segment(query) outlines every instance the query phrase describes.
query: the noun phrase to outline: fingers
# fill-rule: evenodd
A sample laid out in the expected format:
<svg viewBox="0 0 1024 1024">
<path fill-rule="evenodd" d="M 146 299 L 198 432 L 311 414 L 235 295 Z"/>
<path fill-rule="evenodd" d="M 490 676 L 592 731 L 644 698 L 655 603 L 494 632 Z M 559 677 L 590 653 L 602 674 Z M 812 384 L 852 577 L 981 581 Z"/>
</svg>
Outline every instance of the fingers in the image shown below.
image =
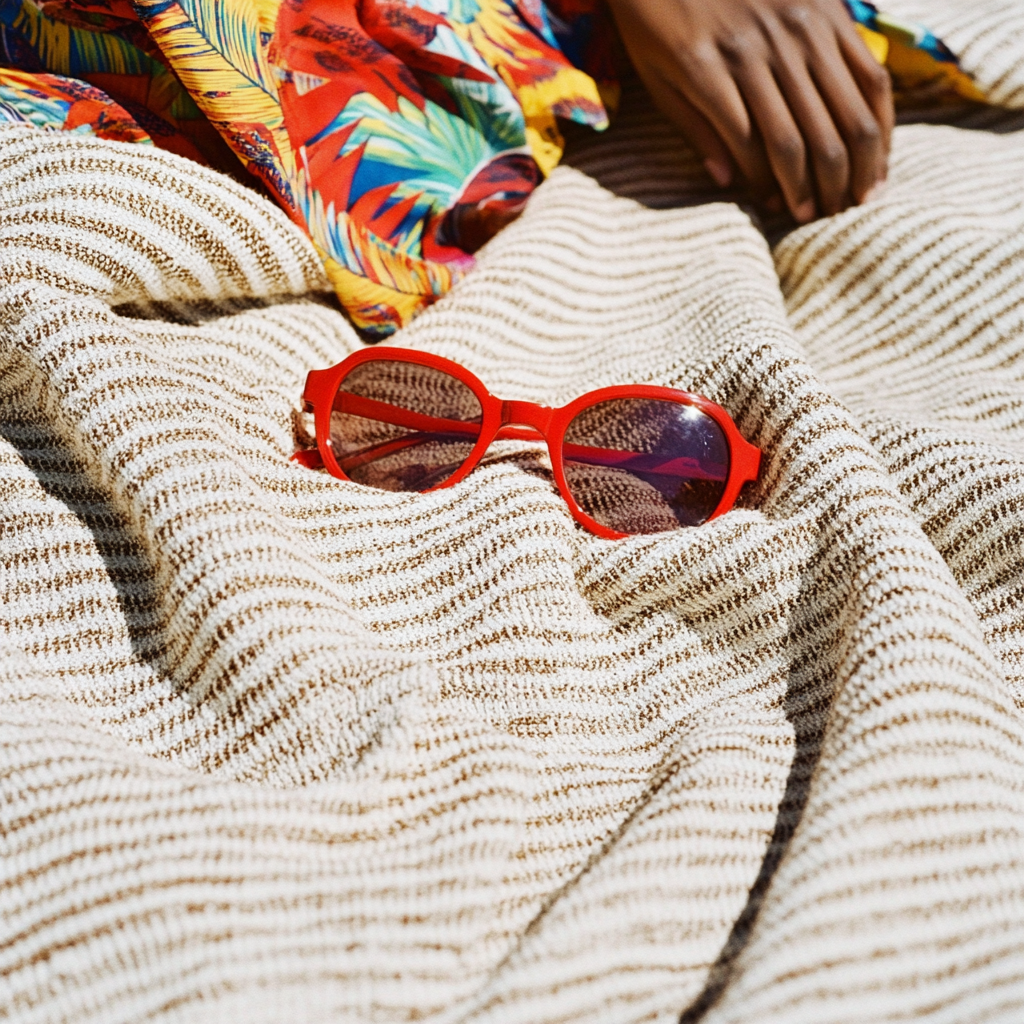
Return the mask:
<svg viewBox="0 0 1024 1024">
<path fill-rule="evenodd" d="M 836 38 L 845 62 L 853 75 L 864 97 L 886 132 L 886 145 L 890 142 L 895 113 L 894 109 L 891 77 L 887 69 L 877 61 L 855 29 L 851 19 L 843 19 L 836 27 Z"/>
<path fill-rule="evenodd" d="M 718 52 L 708 47 L 688 53 L 683 62 L 685 74 L 676 76 L 679 84 L 673 88 L 711 128 L 727 148 L 730 156 L 756 197 L 763 199 L 778 192 L 774 175 L 746 102 L 740 91 L 735 75 Z"/>
<path fill-rule="evenodd" d="M 850 163 L 849 188 L 853 201 L 860 203 L 871 189 L 886 178 L 893 116 L 891 98 L 887 103 L 877 102 L 878 110 L 872 108 L 852 69 L 845 60 L 838 39 L 822 40 L 817 58 L 811 63 L 811 72 L 846 147 Z M 879 68 L 887 83 L 888 75 L 884 68 Z M 867 69 L 861 68 L 859 73 L 865 77 Z M 881 96 L 883 92 L 875 91 L 875 97 Z"/>
<path fill-rule="evenodd" d="M 863 96 L 875 117 L 882 134 L 883 148 L 886 159 L 886 170 L 895 118 L 891 76 L 887 69 L 878 63 L 853 27 L 852 20 L 843 20 L 838 27 L 836 37 L 841 53 Z"/>
<path fill-rule="evenodd" d="M 709 174 L 723 187 L 742 175 L 756 198 L 768 204 L 783 203 L 800 223 L 812 219 L 819 212 L 831 215 L 864 198 L 886 177 L 894 113 L 888 72 L 875 61 L 839 0 L 632 0 L 611 0 L 625 45 L 654 101 L 679 126 L 702 155 Z"/>
<path fill-rule="evenodd" d="M 652 98 L 661 111 L 679 127 L 703 159 L 704 167 L 719 187 L 728 187 L 734 179 L 734 167 L 729 150 L 715 129 L 693 104 L 655 72 L 641 76 Z"/>
<path fill-rule="evenodd" d="M 787 36 L 776 40 L 776 48 L 779 55 L 777 78 L 804 139 L 813 173 L 820 213 L 834 215 L 854 201 L 861 201 L 870 189 L 885 177 L 887 156 L 881 129 L 843 62 L 836 42 L 830 48 L 828 35 L 817 33 L 814 38 L 816 54 L 808 61 Z"/>
<path fill-rule="evenodd" d="M 763 142 L 769 163 L 793 217 L 802 224 L 818 214 L 835 215 L 853 202 L 861 202 L 886 178 L 893 112 L 888 72 L 879 66 L 852 28 L 841 21 L 841 32 L 826 18 L 810 15 L 798 6 L 763 24 L 766 45 L 764 53 L 733 53 L 730 68 Z"/>
<path fill-rule="evenodd" d="M 794 112 L 780 90 L 779 85 L 766 65 L 742 69 L 740 79 L 742 92 L 760 132 L 769 163 L 791 215 L 800 223 L 806 223 L 814 218 L 816 211 L 815 192 L 808 160 L 808 149 L 804 134 L 794 117 Z M 809 97 L 803 97 L 809 101 L 799 106 L 810 107 Z"/>
</svg>

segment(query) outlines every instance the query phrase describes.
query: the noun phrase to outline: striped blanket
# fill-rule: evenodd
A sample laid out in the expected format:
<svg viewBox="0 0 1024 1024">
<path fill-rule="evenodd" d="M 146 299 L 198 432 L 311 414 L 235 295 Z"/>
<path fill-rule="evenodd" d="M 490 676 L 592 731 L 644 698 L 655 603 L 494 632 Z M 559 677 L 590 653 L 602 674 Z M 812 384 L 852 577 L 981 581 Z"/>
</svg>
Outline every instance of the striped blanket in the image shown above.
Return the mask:
<svg viewBox="0 0 1024 1024">
<path fill-rule="evenodd" d="M 158 150 L 18 126 L 0 128 L 0 1020 L 86 1024 L 230 1022 L 831 1024 L 907 1020 L 1020 1023 L 1024 1016 L 1024 13 L 1019 0 L 922 0 L 888 5 L 936 28 L 999 107 L 946 110 L 898 126 L 888 192 L 871 204 L 790 232 L 710 189 L 693 154 L 635 97 L 606 137 L 572 136 L 568 160 L 537 190 L 523 215 L 479 253 L 478 268 L 396 339 L 461 361 L 501 396 L 556 403 L 603 384 L 650 381 L 698 391 L 723 404 L 765 456 L 760 479 L 731 513 L 698 529 L 609 543 L 575 528 L 539 452 L 505 453 L 450 490 L 418 496 L 362 489 L 287 461 L 311 427 L 298 402 L 303 375 L 358 348 L 307 238 L 273 205 L 229 178 Z"/>
</svg>

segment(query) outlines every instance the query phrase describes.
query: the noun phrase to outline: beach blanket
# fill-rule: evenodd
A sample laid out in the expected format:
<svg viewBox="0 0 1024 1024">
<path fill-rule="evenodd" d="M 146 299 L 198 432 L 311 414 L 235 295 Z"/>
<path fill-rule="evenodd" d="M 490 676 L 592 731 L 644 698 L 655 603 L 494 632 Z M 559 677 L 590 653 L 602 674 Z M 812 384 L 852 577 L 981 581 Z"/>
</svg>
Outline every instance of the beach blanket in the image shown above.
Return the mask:
<svg viewBox="0 0 1024 1024">
<path fill-rule="evenodd" d="M 764 454 L 761 475 L 731 512 L 700 528 L 610 542 L 575 527 L 539 448 L 499 452 L 455 488 L 419 496 L 370 490 L 288 462 L 311 430 L 299 400 L 304 375 L 360 347 L 306 235 L 275 205 L 227 176 L 156 148 L 11 125 L 0 136 L 0 1021 L 38 1022 L 669 1022 L 819 1024 L 868 1021 L 1019 1022 L 1024 1015 L 1024 8 L 1010 0 L 900 2 L 889 7 L 935 28 L 995 105 L 919 115 L 896 129 L 888 191 L 870 204 L 792 231 L 711 188 L 696 158 L 636 94 L 604 137 L 573 132 L 565 161 L 535 192 L 521 217 L 478 252 L 476 268 L 393 340 L 462 361 L 500 396 L 559 404 L 589 388 L 634 380 L 687 388 L 719 401 Z"/>
</svg>

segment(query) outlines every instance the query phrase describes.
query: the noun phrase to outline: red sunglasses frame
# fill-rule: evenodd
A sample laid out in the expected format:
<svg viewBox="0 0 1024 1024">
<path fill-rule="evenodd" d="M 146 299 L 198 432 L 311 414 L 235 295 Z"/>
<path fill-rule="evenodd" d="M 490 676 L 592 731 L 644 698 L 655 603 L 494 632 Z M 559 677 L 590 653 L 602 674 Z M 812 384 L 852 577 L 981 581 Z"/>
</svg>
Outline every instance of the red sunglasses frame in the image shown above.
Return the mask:
<svg viewBox="0 0 1024 1024">
<path fill-rule="evenodd" d="M 630 398 L 655 399 L 693 406 L 713 419 L 725 434 L 730 450 L 729 471 L 722 497 L 707 522 L 732 508 L 744 483 L 757 479 L 761 451 L 742 437 L 726 410 L 703 396 L 661 386 L 643 385 L 618 385 L 587 392 L 561 408 L 553 408 L 529 402 L 503 400 L 491 394 L 475 375 L 453 361 L 424 352 L 387 346 L 359 350 L 329 369 L 309 371 L 302 396 L 304 410 L 314 415 L 317 448 L 296 452 L 292 459 L 309 468 L 325 468 L 335 477 L 350 481 L 333 454 L 330 435 L 330 420 L 334 399 L 344 378 L 356 367 L 368 361 L 387 360 L 413 363 L 446 373 L 469 387 L 480 402 L 482 413 L 479 436 L 466 461 L 448 479 L 425 492 L 443 489 L 459 483 L 474 469 L 494 440 L 509 439 L 546 442 L 557 488 L 578 523 L 597 536 L 608 539 L 621 539 L 632 535 L 607 528 L 588 515 L 573 498 L 564 475 L 562 448 L 565 430 L 580 410 L 607 400 Z"/>
</svg>

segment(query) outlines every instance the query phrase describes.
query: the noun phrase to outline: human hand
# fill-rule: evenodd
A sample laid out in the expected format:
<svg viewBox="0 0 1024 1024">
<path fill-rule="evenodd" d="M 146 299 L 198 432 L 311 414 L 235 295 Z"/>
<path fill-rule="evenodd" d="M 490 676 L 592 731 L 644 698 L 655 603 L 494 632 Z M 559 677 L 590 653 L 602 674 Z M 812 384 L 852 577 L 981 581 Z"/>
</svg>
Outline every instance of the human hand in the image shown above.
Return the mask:
<svg viewBox="0 0 1024 1024">
<path fill-rule="evenodd" d="M 732 183 L 738 170 L 759 198 L 781 209 L 782 201 L 800 224 L 861 202 L 885 180 L 894 115 L 889 74 L 869 53 L 841 0 L 609 0 L 621 37 L 642 81 L 661 110 L 679 126 L 703 156 L 706 169 L 722 188 Z"/>
</svg>

